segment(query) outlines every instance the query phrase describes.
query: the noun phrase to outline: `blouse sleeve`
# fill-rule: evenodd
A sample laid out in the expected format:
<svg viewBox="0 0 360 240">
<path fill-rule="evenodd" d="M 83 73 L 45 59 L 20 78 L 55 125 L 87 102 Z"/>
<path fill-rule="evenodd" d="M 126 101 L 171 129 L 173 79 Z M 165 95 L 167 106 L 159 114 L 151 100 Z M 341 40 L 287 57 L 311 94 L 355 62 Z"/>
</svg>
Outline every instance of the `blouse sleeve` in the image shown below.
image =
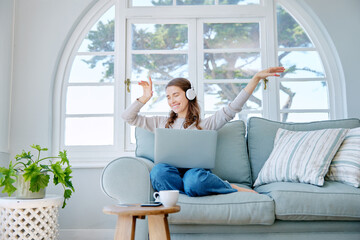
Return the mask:
<svg viewBox="0 0 360 240">
<path fill-rule="evenodd" d="M 151 117 L 143 116 L 139 114 L 140 110 L 144 105 L 144 104 L 137 100 L 131 104 L 122 114 L 121 117 L 130 125 L 143 128 L 152 132 L 154 132 L 156 128 L 157 128 L 168 118 L 161 116 L 153 116 Z"/>
<path fill-rule="evenodd" d="M 251 95 L 246 92 L 245 90 L 241 90 L 241 91 L 234 100 L 225 107 L 224 107 L 216 112 L 211 116 L 207 118 L 206 118 L 201 122 L 201 126 L 205 129 L 213 130 L 217 130 L 219 129 L 234 118 L 236 114 L 237 113 L 241 111 L 243 106 L 247 100 L 248 100 Z"/>
</svg>

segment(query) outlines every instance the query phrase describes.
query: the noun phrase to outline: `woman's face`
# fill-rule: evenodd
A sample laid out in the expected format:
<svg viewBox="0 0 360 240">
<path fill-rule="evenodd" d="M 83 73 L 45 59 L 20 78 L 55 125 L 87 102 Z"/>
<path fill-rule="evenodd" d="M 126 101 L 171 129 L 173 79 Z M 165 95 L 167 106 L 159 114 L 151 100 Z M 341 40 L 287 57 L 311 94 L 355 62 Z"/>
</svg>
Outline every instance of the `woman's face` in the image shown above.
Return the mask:
<svg viewBox="0 0 360 240">
<path fill-rule="evenodd" d="M 170 86 L 166 88 L 166 94 L 168 103 L 170 107 L 174 112 L 178 114 L 178 117 L 185 118 L 187 113 L 188 108 L 188 104 L 189 100 L 186 98 L 185 93 L 180 87 L 174 86 Z"/>
</svg>

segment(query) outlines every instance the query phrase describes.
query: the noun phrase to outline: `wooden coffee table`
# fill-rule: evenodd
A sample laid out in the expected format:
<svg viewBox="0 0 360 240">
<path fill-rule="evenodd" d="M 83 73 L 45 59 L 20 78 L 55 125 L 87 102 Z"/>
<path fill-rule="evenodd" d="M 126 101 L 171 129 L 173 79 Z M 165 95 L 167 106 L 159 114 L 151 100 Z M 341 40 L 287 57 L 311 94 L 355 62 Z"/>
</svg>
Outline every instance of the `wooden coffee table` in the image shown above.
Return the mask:
<svg viewBox="0 0 360 240">
<path fill-rule="evenodd" d="M 129 206 L 113 205 L 103 207 L 103 213 L 108 214 L 118 215 L 118 218 L 116 226 L 115 238 L 113 239 L 120 240 L 133 240 L 135 236 L 135 227 L 137 218 L 143 219 L 148 215 L 149 234 L 150 240 L 170 240 L 170 235 L 168 223 L 167 218 L 168 214 L 175 213 L 180 211 L 180 206 L 168 207 L 161 206 L 157 207 L 141 207 L 140 204 L 130 204 Z"/>
</svg>

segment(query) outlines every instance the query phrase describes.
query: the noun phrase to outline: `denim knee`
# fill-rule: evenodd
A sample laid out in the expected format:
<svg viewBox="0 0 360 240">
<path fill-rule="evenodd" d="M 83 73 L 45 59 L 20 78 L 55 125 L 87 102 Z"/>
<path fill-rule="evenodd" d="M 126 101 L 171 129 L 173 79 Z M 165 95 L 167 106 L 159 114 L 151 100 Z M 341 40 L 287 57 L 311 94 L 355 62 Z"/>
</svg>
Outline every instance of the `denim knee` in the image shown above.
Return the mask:
<svg viewBox="0 0 360 240">
<path fill-rule="evenodd" d="M 210 172 L 206 170 L 201 168 L 194 168 L 189 170 L 185 173 L 185 174 L 183 178 L 184 188 L 185 193 L 189 196 L 193 197 L 198 196 L 203 196 L 205 191 L 206 191 L 206 186 L 204 186 L 204 179 L 206 179 L 208 174 Z"/>
<path fill-rule="evenodd" d="M 183 183 L 178 170 L 177 168 L 172 166 L 168 164 L 161 163 L 154 166 L 150 173 L 150 179 L 153 187 L 155 191 L 168 190 L 178 190 L 183 193 Z"/>
<path fill-rule="evenodd" d="M 158 163 L 160 164 L 155 165 L 152 169 L 150 173 L 150 178 L 153 179 L 160 179 L 167 176 L 166 175 L 168 170 L 171 166 L 163 163 Z"/>
</svg>

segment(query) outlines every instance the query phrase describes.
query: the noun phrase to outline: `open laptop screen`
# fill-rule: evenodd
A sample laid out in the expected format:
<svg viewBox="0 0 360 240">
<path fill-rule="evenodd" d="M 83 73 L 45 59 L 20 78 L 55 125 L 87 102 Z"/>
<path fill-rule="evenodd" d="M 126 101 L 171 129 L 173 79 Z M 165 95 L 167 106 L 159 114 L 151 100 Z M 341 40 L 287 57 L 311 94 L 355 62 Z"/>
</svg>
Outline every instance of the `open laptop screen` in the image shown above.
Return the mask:
<svg viewBox="0 0 360 240">
<path fill-rule="evenodd" d="M 159 128 L 155 130 L 155 141 L 154 158 L 155 164 L 162 163 L 166 163 L 179 168 L 200 168 L 211 169 L 215 167 L 216 150 L 217 142 L 217 131 L 213 130 L 191 130 L 177 129 Z"/>
</svg>

